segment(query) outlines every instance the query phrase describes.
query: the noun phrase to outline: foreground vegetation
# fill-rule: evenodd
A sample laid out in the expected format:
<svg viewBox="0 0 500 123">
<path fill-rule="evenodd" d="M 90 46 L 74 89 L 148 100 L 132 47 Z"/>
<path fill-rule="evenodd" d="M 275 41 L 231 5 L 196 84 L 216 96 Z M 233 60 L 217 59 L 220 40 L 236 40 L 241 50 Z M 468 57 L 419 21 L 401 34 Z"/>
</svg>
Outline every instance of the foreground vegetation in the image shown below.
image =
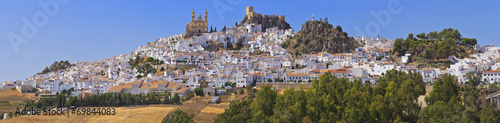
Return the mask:
<svg viewBox="0 0 500 123">
<path fill-rule="evenodd" d="M 147 95 L 141 94 L 120 93 L 116 94 L 108 93 L 97 95 L 92 95 L 88 97 L 83 98 L 79 98 L 75 96 L 69 96 L 63 93 L 56 93 L 56 98 L 42 98 L 37 102 L 33 101 L 29 101 L 25 104 L 25 108 L 30 109 L 30 108 L 39 109 L 54 107 L 75 106 L 91 107 L 110 106 L 125 106 L 136 105 L 159 104 L 181 104 L 181 101 L 189 100 L 191 98 L 195 96 L 193 91 L 187 93 L 184 97 L 180 97 L 176 92 L 173 96 L 169 91 L 164 94 L 152 93 L 145 94 Z"/>
<path fill-rule="evenodd" d="M 288 89 L 280 96 L 268 86 L 263 86 L 259 91 L 255 100 L 252 98 L 247 98 L 240 101 L 231 102 L 230 108 L 216 118 L 214 122 L 421 122 L 425 123 L 430 122 L 499 122 L 500 116 L 500 112 L 493 109 L 493 105 L 482 110 L 479 106 L 479 90 L 476 88 L 478 84 L 473 81 L 469 81 L 466 85 L 461 87 L 456 84 L 457 79 L 453 76 L 446 75 L 436 81 L 432 91 L 425 99 L 429 107 L 422 108 L 417 100 L 418 96 L 425 93 L 424 83 L 419 73 L 407 73 L 393 70 L 388 72 L 378 80 L 379 85 L 374 88 L 368 85 L 362 85 L 360 80 L 351 82 L 344 78 L 338 78 L 328 73 L 313 81 L 313 86 L 306 91 L 301 90 Z M 469 76 L 470 80 L 475 80 L 473 76 Z"/>
</svg>

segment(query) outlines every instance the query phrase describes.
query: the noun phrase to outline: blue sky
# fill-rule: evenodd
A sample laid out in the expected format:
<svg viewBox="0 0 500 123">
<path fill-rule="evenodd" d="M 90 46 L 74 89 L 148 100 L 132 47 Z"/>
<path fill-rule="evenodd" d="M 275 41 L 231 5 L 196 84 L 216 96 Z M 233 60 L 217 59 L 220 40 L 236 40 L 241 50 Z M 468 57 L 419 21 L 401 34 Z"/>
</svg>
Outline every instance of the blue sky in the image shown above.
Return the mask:
<svg viewBox="0 0 500 123">
<path fill-rule="evenodd" d="M 440 31 L 445 28 L 457 28 L 464 37 L 476 38 L 481 45 L 491 44 L 499 46 L 500 42 L 495 36 L 498 32 L 500 17 L 500 1 L 469 1 L 447 0 L 440 1 L 422 0 L 361 0 L 339 1 L 328 0 L 316 1 L 306 1 L 232 0 L 203 0 L 161 1 L 157 0 L 143 1 L 123 1 L 115 0 L 99 1 L 95 0 L 87 1 L 78 1 L 62 0 L 57 3 L 59 10 L 48 13 L 38 3 L 54 0 L 33 0 L 29 1 L 9 0 L 1 0 L 0 5 L 0 81 L 23 80 L 35 74 L 55 61 L 67 60 L 71 62 L 92 61 L 130 52 L 140 46 L 159 38 L 167 37 L 171 35 L 184 33 L 186 24 L 190 21 L 191 12 L 194 7 L 197 15 L 201 15 L 207 7 L 209 15 L 209 23 L 220 30 L 224 25 L 233 26 L 236 21 L 240 22 L 244 16 L 246 6 L 254 6 L 254 10 L 259 13 L 266 14 L 286 15 L 286 21 L 298 32 L 302 24 L 314 14 L 316 19 L 327 17 L 330 23 L 341 26 L 351 36 L 374 36 L 378 35 L 393 39 L 401 37 L 406 37 L 408 33 L 417 33 L 433 31 Z M 26 36 L 21 31 L 26 25 L 22 18 L 31 22 L 37 30 L 36 33 L 27 31 Z M 19 35 L 17 39 L 25 38 L 24 43 L 15 46 L 11 44 L 18 44 L 17 40 L 11 43 L 9 34 Z M 381 16 L 382 21 L 377 21 L 377 17 L 370 11 L 377 13 L 388 13 L 391 17 Z M 390 13 L 393 7 L 400 11 Z M 40 23 L 33 23 L 33 17 Z M 49 6 L 53 11 L 55 6 Z"/>
</svg>

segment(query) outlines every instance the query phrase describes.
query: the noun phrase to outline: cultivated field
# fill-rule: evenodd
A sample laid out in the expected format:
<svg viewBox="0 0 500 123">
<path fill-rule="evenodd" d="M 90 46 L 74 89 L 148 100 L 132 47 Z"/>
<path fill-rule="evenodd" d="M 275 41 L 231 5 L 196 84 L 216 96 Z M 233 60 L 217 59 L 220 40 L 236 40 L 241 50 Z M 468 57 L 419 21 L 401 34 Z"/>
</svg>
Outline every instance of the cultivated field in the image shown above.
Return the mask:
<svg viewBox="0 0 500 123">
<path fill-rule="evenodd" d="M 0 121 L 0 123 L 15 123 L 24 122 L 48 123 L 85 122 L 91 122 L 104 123 L 113 122 L 126 123 L 130 122 L 134 123 L 139 122 L 161 122 L 166 115 L 173 111 L 177 110 L 181 110 L 189 114 L 194 114 L 194 122 L 210 123 L 216 118 L 218 114 L 223 113 L 225 109 L 229 108 L 229 103 L 212 104 L 208 104 L 210 97 L 195 97 L 182 103 L 181 105 L 151 105 L 147 106 L 125 107 L 116 107 L 116 115 L 74 115 L 54 116 L 39 115 L 33 116 L 24 116 L 16 118 Z M 230 95 L 222 96 L 227 102 L 231 101 L 228 99 L 241 99 L 244 95 L 237 95 L 234 94 Z"/>
<path fill-rule="evenodd" d="M 4 89 L 0 90 L 0 114 L 1 112 L 3 116 L 3 112 L 15 112 L 17 108 L 21 108 L 20 109 L 24 108 L 25 104 L 24 100 L 25 101 L 32 100 L 34 99 L 29 98 L 16 90 L 8 89 Z"/>
<path fill-rule="evenodd" d="M 153 122 L 161 122 L 166 115 L 177 108 L 177 106 L 172 106 L 166 105 L 164 106 L 148 106 L 126 107 L 122 107 L 116 108 L 116 115 L 77 115 L 61 116 L 48 116 L 44 115 L 30 116 L 24 116 L 17 118 L 10 119 L 0 122 L 11 123 L 22 123 L 27 122 L 48 123 L 46 122 L 55 123 L 79 122 L 105 123 L 114 122 L 124 123 L 131 122 L 129 123 L 148 122 L 146 123 Z"/>
</svg>

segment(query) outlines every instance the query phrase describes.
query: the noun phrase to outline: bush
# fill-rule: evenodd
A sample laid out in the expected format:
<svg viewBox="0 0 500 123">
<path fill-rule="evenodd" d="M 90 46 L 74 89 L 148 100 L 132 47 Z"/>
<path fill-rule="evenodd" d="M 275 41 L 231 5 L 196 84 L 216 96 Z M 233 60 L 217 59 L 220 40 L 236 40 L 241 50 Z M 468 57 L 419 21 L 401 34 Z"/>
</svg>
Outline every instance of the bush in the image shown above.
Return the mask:
<svg viewBox="0 0 500 123">
<path fill-rule="evenodd" d="M 203 88 L 199 87 L 197 88 L 195 88 L 194 93 L 196 93 L 196 95 L 200 96 L 204 96 L 204 93 Z"/>
<path fill-rule="evenodd" d="M 174 111 L 175 112 L 169 114 L 164 118 L 163 123 L 192 123 L 194 122 L 192 118 L 195 116 L 191 114 L 192 115 L 187 114 L 187 113 L 180 110 L 178 110 Z"/>
</svg>

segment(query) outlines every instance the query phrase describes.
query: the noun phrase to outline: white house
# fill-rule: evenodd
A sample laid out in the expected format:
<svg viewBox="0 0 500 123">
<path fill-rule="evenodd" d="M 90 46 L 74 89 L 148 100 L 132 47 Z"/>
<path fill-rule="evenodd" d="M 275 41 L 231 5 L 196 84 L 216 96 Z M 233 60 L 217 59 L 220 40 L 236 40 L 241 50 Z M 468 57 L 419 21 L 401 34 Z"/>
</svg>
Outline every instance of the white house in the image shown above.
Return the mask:
<svg viewBox="0 0 500 123">
<path fill-rule="evenodd" d="M 14 86 L 13 82 L 4 82 L 2 83 L 4 88 L 6 89 L 15 88 L 15 84 Z"/>
<path fill-rule="evenodd" d="M 248 28 L 248 33 L 254 32 L 258 32 L 258 33 L 262 31 L 261 24 L 259 24 L 247 23 L 246 26 L 247 30 Z"/>
<path fill-rule="evenodd" d="M 302 82 L 309 82 L 307 81 L 314 78 L 309 75 L 310 74 L 294 73 L 288 73 L 286 79 L 285 77 L 285 82 L 297 82 L 295 83 Z"/>
<path fill-rule="evenodd" d="M 62 81 L 58 80 L 50 80 L 52 81 L 41 82 L 40 85 L 40 91 L 45 91 L 51 93 L 55 93 L 60 91 L 60 85 Z"/>
<path fill-rule="evenodd" d="M 500 68 L 495 69 L 497 70 L 492 70 L 483 72 L 483 77 L 482 75 L 481 81 L 485 82 L 486 84 L 490 84 L 494 82 L 500 82 Z"/>
</svg>

